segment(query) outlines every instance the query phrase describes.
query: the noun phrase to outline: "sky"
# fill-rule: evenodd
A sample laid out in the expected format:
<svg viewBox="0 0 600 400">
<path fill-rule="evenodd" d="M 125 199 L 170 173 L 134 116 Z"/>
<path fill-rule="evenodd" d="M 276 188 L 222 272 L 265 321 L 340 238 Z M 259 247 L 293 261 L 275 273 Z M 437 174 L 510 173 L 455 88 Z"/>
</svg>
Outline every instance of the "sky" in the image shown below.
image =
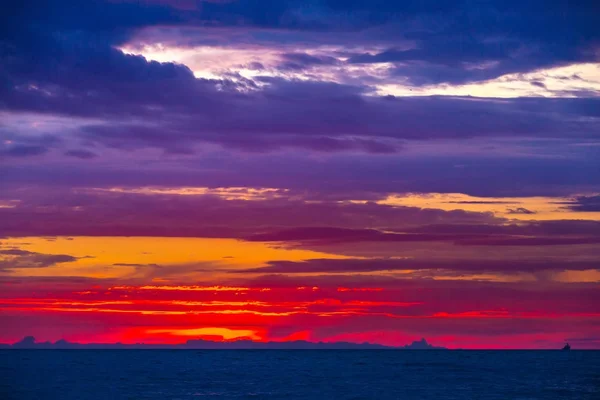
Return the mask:
<svg viewBox="0 0 600 400">
<path fill-rule="evenodd" d="M 486 0 L 433 1 L 329 0 L 24 0 L 5 6 L 0 17 L 0 342 L 11 343 L 32 334 L 38 341 L 180 343 L 190 339 L 222 340 L 360 342 L 400 345 L 425 337 L 432 344 L 452 348 L 561 348 L 566 339 L 575 348 L 600 348 L 600 34 L 598 1 Z"/>
</svg>

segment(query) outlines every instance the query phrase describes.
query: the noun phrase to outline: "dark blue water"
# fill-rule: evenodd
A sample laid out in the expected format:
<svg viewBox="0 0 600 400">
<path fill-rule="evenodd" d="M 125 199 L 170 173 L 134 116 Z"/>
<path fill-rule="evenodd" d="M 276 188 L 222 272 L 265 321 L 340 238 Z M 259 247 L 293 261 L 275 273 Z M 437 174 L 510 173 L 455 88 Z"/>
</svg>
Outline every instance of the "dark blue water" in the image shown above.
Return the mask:
<svg viewBox="0 0 600 400">
<path fill-rule="evenodd" d="M 373 351 L 368 350 L 352 351 L 276 351 L 112 350 L 0 350 L 0 400 L 87 399 L 184 399 L 207 398 L 234 399 L 386 399 L 600 399 L 600 351 Z"/>
</svg>

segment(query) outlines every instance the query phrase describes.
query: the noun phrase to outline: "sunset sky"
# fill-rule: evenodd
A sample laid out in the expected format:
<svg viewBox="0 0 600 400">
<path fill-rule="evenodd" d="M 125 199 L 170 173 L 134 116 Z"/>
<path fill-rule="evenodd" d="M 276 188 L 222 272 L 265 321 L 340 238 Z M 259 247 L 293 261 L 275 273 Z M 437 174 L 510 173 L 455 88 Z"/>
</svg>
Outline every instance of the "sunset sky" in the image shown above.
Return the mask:
<svg viewBox="0 0 600 400">
<path fill-rule="evenodd" d="M 181 343 L 190 339 L 278 341 L 294 340 L 368 342 L 399 346 L 424 337 L 433 344 L 453 348 L 560 348 L 567 339 L 574 348 L 600 348 L 600 5 L 595 0 L 407 0 L 23 0 L 4 6 L 0 18 L 0 343 L 12 343 L 30 334 L 39 341 Z"/>
</svg>

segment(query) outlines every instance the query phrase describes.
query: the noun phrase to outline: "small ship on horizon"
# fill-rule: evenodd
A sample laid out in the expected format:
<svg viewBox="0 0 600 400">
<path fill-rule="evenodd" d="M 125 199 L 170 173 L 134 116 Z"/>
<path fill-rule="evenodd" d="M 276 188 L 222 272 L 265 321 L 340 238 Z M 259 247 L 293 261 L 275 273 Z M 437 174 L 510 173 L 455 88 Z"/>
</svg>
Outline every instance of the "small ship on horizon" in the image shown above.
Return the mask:
<svg viewBox="0 0 600 400">
<path fill-rule="evenodd" d="M 562 351 L 567 351 L 571 350 L 571 347 L 568 342 L 567 342 L 563 348 L 562 347 Z"/>
</svg>

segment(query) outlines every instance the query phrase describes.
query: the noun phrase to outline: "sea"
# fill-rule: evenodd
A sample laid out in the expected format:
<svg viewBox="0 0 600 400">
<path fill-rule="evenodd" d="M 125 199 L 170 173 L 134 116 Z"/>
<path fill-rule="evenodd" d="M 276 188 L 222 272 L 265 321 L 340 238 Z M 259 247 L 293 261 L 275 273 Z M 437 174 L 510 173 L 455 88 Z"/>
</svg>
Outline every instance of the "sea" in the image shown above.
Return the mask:
<svg viewBox="0 0 600 400">
<path fill-rule="evenodd" d="M 458 399 L 532 400 L 537 399 L 600 399 L 600 351 L 431 351 L 385 350 L 0 350 L 0 400 L 31 400 L 204 399 Z"/>
</svg>

